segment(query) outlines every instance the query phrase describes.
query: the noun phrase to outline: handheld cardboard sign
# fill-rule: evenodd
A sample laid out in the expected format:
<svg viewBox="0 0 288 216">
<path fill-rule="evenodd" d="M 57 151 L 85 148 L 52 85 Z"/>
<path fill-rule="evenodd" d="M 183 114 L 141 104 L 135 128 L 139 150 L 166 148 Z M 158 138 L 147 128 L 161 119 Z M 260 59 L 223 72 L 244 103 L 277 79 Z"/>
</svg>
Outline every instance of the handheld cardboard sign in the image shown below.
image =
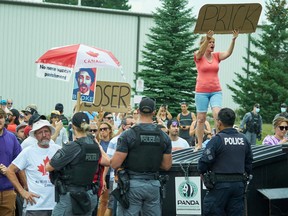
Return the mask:
<svg viewBox="0 0 288 216">
<path fill-rule="evenodd" d="M 255 32 L 259 19 L 262 9 L 261 4 L 257 3 L 253 3 L 249 4 L 207 4 L 201 7 L 197 20 L 196 27 L 195 25 L 194 33 L 206 33 L 210 30 L 214 30 L 214 33 L 223 34 L 230 34 L 235 29 L 239 30 L 240 33 L 248 33 Z"/>
<path fill-rule="evenodd" d="M 113 112 L 127 112 L 130 104 L 131 94 L 131 86 L 127 83 L 113 82 L 109 82 L 97 81 L 96 86 L 95 96 L 93 104 L 89 103 L 82 103 L 80 107 L 81 112 L 82 111 L 100 111 L 102 106 L 104 111 Z"/>
</svg>

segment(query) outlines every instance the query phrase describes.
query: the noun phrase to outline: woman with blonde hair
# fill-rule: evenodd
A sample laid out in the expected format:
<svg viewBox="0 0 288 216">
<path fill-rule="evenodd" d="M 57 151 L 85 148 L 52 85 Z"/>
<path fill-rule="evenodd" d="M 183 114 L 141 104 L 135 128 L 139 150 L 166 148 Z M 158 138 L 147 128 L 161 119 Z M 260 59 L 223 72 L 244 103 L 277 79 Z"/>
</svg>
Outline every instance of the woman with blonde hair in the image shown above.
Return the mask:
<svg viewBox="0 0 288 216">
<path fill-rule="evenodd" d="M 167 128 L 167 125 L 168 121 L 172 119 L 172 115 L 171 114 L 168 110 L 168 106 L 166 105 L 161 105 L 157 113 L 156 117 L 160 119 L 165 125 Z"/>
<path fill-rule="evenodd" d="M 61 183 L 68 193 L 60 193 L 59 200 L 52 213 L 52 215 L 71 216 L 80 214 L 84 216 L 90 216 L 97 204 L 97 195 L 92 192 L 92 183 L 95 173 L 99 173 L 99 166 L 110 166 L 110 159 L 104 152 L 101 146 L 96 143 L 89 133 L 89 118 L 84 112 L 76 112 L 71 119 L 73 131 L 75 136 L 75 140 L 63 145 L 62 149 L 59 149 L 46 165 L 46 171 L 52 172 L 54 170 L 58 172 L 50 175 L 54 177 L 55 182 L 55 175 L 59 177 L 58 182 L 61 178 Z M 87 156 L 91 157 L 87 161 Z"/>
<path fill-rule="evenodd" d="M 273 123 L 272 121 L 274 131 L 274 135 L 267 135 L 264 139 L 262 143 L 262 144 L 267 145 L 274 145 L 286 143 L 288 142 L 288 138 L 286 137 L 288 128 L 288 119 L 287 119 L 284 117 L 279 116 L 279 117 L 274 118 Z"/>
<path fill-rule="evenodd" d="M 195 91 L 195 99 L 197 115 L 197 122 L 196 134 L 198 138 L 198 142 L 195 149 L 197 150 L 202 148 L 203 137 L 204 133 L 204 126 L 208 109 L 209 103 L 212 110 L 215 126 L 217 122 L 217 117 L 218 113 L 221 108 L 222 104 L 222 91 L 218 75 L 219 69 L 219 63 L 223 60 L 227 59 L 232 53 L 234 48 L 236 38 L 238 37 L 239 31 L 234 29 L 232 32 L 233 36 L 229 47 L 227 51 L 221 52 L 214 52 L 215 45 L 214 32 L 209 30 L 205 36 L 201 38 L 200 44 L 200 48 L 194 54 L 194 60 L 196 65 L 197 71 L 197 75 Z"/>
</svg>

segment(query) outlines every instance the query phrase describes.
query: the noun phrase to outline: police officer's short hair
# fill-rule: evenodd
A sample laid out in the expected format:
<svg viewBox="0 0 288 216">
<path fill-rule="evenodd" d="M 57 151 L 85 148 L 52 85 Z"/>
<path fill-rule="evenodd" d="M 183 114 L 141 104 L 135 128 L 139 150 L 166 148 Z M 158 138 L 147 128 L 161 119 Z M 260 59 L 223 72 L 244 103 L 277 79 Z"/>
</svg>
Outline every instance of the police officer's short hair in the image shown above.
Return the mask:
<svg viewBox="0 0 288 216">
<path fill-rule="evenodd" d="M 232 109 L 228 108 L 223 108 L 219 111 L 218 116 L 218 120 L 220 120 L 223 124 L 225 126 L 229 126 L 233 127 L 233 126 L 235 122 L 236 116 L 235 112 Z"/>
</svg>

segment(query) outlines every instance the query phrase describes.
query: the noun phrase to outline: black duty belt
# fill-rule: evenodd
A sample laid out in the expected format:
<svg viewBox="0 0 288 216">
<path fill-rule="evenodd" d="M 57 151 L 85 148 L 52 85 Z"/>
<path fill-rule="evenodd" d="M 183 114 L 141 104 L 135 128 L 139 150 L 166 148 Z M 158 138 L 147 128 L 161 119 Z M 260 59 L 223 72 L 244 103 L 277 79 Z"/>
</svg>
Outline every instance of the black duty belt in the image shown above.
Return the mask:
<svg viewBox="0 0 288 216">
<path fill-rule="evenodd" d="M 245 175 L 241 174 L 215 174 L 215 182 L 238 182 L 247 180 L 247 177 Z"/>
<path fill-rule="evenodd" d="M 92 186 L 88 185 L 90 186 L 73 186 L 69 185 L 71 186 L 66 186 L 67 191 L 70 192 L 87 191 L 92 189 Z"/>
<path fill-rule="evenodd" d="M 152 174 L 130 174 L 129 172 L 129 178 L 130 180 L 134 179 L 145 180 L 157 180 L 159 179 L 159 175 L 158 173 Z"/>
</svg>

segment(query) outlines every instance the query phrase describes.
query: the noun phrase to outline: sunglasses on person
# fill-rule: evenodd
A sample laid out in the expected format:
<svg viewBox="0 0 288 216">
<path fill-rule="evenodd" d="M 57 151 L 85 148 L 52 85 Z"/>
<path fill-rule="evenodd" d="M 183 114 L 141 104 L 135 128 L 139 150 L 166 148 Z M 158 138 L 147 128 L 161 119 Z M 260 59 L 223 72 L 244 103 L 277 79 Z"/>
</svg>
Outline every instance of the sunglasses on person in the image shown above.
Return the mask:
<svg viewBox="0 0 288 216">
<path fill-rule="evenodd" d="M 13 102 L 11 103 L 8 102 L 7 104 L 9 105 L 13 105 Z"/>
<path fill-rule="evenodd" d="M 112 117 L 105 117 L 106 119 L 111 120 L 114 118 Z"/>
<path fill-rule="evenodd" d="M 285 129 L 287 132 L 288 130 L 288 126 L 278 126 L 281 131 L 283 131 Z"/>
<path fill-rule="evenodd" d="M 106 131 L 110 128 L 106 127 L 105 128 L 101 128 L 98 130 L 102 131 Z"/>
<path fill-rule="evenodd" d="M 92 133 L 95 133 L 99 130 L 95 129 L 90 129 L 89 131 Z M 101 129 L 100 128 L 100 130 L 101 130 Z"/>
</svg>

